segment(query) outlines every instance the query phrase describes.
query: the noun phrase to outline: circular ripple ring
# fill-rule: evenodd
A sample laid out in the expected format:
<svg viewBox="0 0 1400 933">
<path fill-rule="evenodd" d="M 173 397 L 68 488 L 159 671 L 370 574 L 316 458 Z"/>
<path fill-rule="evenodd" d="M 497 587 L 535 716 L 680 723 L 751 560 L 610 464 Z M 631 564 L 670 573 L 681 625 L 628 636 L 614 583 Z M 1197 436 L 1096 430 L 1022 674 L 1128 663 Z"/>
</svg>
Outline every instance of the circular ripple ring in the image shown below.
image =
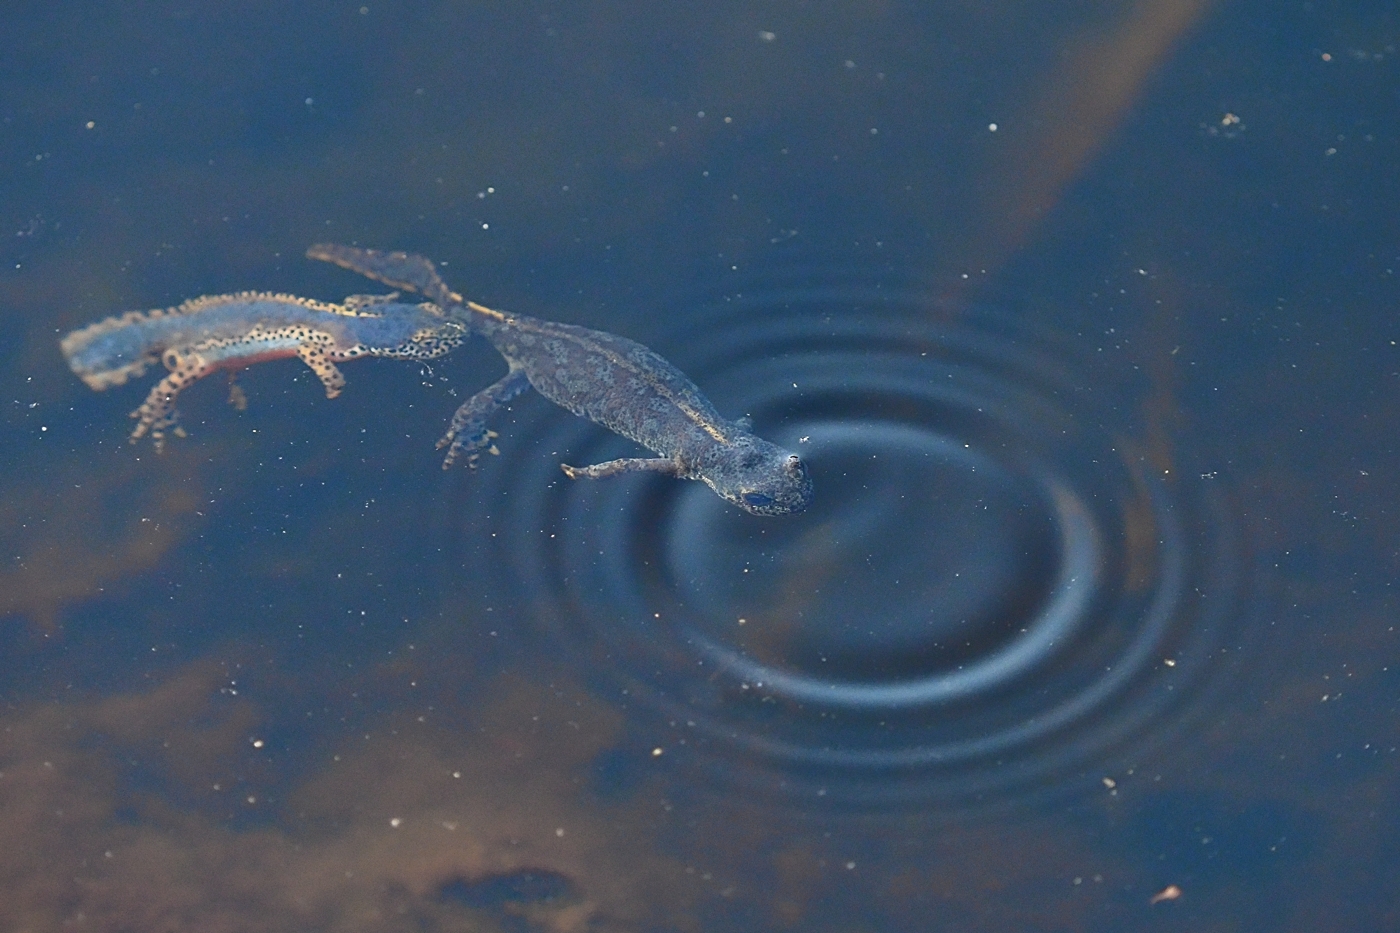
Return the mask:
<svg viewBox="0 0 1400 933">
<path fill-rule="evenodd" d="M 1144 413 L 1147 387 L 1124 383 L 1066 340 L 1040 333 L 1013 316 L 875 289 L 775 290 L 701 310 L 706 327 L 675 350 L 660 346 L 729 416 L 752 415 L 759 434 L 803 454 L 814 475 L 817 499 L 806 515 L 761 520 L 726 506 L 701 485 L 645 475 L 598 483 L 557 479 L 557 459 L 583 464 L 636 454 L 626 443 L 583 422 L 543 414 L 525 428 L 539 439 L 496 475 L 509 510 L 503 547 L 516 590 L 530 595 L 534 616 L 602 692 L 677 735 L 695 763 L 746 783 L 856 802 L 988 795 L 1004 787 L 1041 785 L 1121 746 L 1183 702 L 1209 661 L 1236 599 L 1238 558 L 1229 522 L 1188 474 Z"/>
</svg>

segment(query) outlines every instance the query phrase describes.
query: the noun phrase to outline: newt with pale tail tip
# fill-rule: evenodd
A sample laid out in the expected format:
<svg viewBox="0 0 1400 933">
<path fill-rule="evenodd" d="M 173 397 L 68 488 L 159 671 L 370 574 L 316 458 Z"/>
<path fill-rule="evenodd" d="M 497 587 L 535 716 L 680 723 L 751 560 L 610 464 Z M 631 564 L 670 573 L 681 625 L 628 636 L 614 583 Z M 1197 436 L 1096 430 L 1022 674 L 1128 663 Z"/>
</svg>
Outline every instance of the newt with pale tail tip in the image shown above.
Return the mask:
<svg viewBox="0 0 1400 933">
<path fill-rule="evenodd" d="M 183 437 L 175 404 L 181 390 L 219 369 L 233 373 L 257 362 L 298 356 L 322 381 L 328 398 L 335 398 L 346 383 L 336 364 L 367 356 L 425 360 L 441 356 L 462 343 L 466 329 L 433 303 L 405 304 L 394 301 L 394 296 L 350 296 L 342 306 L 284 294 L 245 292 L 196 298 L 172 309 L 125 313 L 68 333 L 59 345 L 71 368 L 90 388 L 99 391 L 142 375 L 150 365 L 160 360 L 169 372 L 130 416 L 138 420 L 130 438 L 133 443 L 149 433 L 160 449 L 167 431 Z"/>
<path fill-rule="evenodd" d="M 297 356 L 313 368 L 333 398 L 345 382 L 334 364 L 365 356 L 428 360 L 449 352 L 469 333 L 482 334 L 506 359 L 508 374 L 460 405 L 438 447 L 447 447 L 444 469 L 464 457 L 470 466 L 492 445 L 487 419 L 531 386 L 548 400 L 653 450 L 659 457 L 620 459 L 581 468 L 560 464 L 568 477 L 597 479 L 633 472 L 652 472 L 705 482 L 723 499 L 755 515 L 777 515 L 803 511 L 812 501 L 812 483 L 802 458 L 750 433 L 746 420 L 726 421 L 681 371 L 641 344 L 609 333 L 490 309 L 451 291 L 425 256 L 326 244 L 311 247 L 307 256 L 336 264 L 399 289 L 420 293 L 429 303 L 413 305 L 382 298 L 353 297 L 343 307 L 288 296 L 254 293 L 200 298 L 167 312 L 133 313 L 86 327 L 65 337 L 61 346 L 73 370 L 97 391 L 122 383 L 159 358 L 170 371 L 133 415 L 139 421 L 132 440 L 149 432 L 158 440 L 177 422 L 173 403 L 181 388 L 218 369 L 234 370 L 266 359 Z"/>
</svg>

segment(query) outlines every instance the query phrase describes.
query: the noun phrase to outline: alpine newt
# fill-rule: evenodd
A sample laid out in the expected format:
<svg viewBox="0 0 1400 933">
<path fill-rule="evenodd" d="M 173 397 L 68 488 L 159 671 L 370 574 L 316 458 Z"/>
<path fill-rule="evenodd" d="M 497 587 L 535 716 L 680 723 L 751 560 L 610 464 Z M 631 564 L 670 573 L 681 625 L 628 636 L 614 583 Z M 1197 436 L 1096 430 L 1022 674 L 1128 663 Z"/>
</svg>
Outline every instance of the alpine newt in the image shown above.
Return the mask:
<svg viewBox="0 0 1400 933">
<path fill-rule="evenodd" d="M 60 346 L 72 370 L 97 392 L 142 375 L 150 364 L 161 361 L 169 373 L 152 388 L 141 406 L 130 414 L 138 421 L 129 438 L 133 443 L 149 433 L 160 449 L 167 431 L 183 437 L 175 404 L 180 392 L 194 382 L 220 369 L 233 372 L 263 360 L 297 357 L 313 370 L 323 383 L 328 398 L 336 398 L 346 382 L 336 364 L 364 357 L 427 359 L 438 358 L 460 344 L 467 333 L 461 323 L 447 318 L 440 306 L 432 303 L 406 304 L 394 301 L 394 296 L 350 296 L 342 306 L 284 294 L 248 292 L 197 298 L 170 309 L 128 313 L 89 325 L 64 337 Z"/>
<path fill-rule="evenodd" d="M 752 434 L 746 421 L 724 420 L 696 386 L 675 367 L 642 344 L 606 332 L 495 310 L 465 299 L 447 287 L 430 260 L 418 255 L 325 244 L 310 247 L 308 257 L 331 262 L 399 289 L 418 292 L 442 308 L 448 318 L 485 337 L 506 360 L 508 374 L 460 405 L 438 447 L 447 447 L 444 469 L 465 455 L 471 464 L 495 437 L 485 423 L 503 405 L 531 387 L 552 402 L 659 453 L 657 458 L 623 458 L 581 468 L 560 464 L 568 477 L 597 479 L 633 472 L 652 472 L 705 482 L 722 498 L 755 515 L 780 515 L 804 510 L 812 500 L 812 482 L 802 458 Z"/>
<path fill-rule="evenodd" d="M 296 356 L 313 369 L 333 399 L 345 384 L 336 363 L 367 357 L 428 360 L 447 354 L 470 333 L 482 334 L 506 359 L 507 374 L 460 405 L 438 447 L 447 447 L 444 469 L 463 458 L 472 466 L 496 435 L 486 422 L 501 407 L 531 387 L 556 404 L 651 449 L 659 457 L 618 459 L 581 468 L 560 464 L 568 477 L 596 479 L 634 472 L 652 472 L 705 482 L 722 498 L 753 514 L 776 515 L 802 511 L 812 502 L 812 482 L 802 458 L 752 434 L 746 419 L 726 421 L 683 373 L 643 345 L 611 333 L 490 309 L 451 291 L 425 256 L 326 244 L 313 246 L 307 254 L 428 299 L 420 304 L 399 303 L 396 296 L 351 296 L 341 306 L 288 295 L 252 292 L 198 298 L 166 311 L 130 312 L 70 333 L 60 344 L 72 370 L 96 391 L 122 384 L 159 360 L 169 371 L 131 416 L 138 420 L 132 442 L 149 433 L 159 446 L 167 430 L 182 435 L 174 402 L 182 388 L 219 369 L 234 371 L 263 360 Z"/>
</svg>

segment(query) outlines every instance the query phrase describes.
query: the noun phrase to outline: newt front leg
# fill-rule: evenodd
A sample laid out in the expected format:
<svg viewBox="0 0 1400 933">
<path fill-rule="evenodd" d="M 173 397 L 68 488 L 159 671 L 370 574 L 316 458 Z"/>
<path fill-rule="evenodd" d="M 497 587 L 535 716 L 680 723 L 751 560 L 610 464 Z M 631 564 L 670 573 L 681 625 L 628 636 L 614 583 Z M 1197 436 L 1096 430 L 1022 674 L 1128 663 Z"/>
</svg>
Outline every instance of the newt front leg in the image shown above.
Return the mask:
<svg viewBox="0 0 1400 933">
<path fill-rule="evenodd" d="M 623 458 L 579 468 L 560 463 L 562 471 L 571 479 L 603 479 L 628 473 L 643 472 L 654 472 L 675 477 L 683 477 L 684 471 L 674 458 Z"/>
</svg>

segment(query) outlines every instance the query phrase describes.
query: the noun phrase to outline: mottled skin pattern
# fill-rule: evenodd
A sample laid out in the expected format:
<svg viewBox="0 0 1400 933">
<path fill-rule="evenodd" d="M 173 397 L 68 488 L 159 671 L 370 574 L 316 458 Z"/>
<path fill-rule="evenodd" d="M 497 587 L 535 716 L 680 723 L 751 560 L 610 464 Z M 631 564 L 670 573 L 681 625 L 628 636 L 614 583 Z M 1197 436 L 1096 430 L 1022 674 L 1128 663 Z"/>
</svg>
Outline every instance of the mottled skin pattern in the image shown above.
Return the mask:
<svg viewBox="0 0 1400 933">
<path fill-rule="evenodd" d="M 233 372 L 262 360 L 298 357 L 318 375 L 330 399 L 338 395 L 346 382 L 336 364 L 364 357 L 429 359 L 441 356 L 459 345 L 467 333 L 462 323 L 447 318 L 438 304 L 402 304 L 390 297 L 350 296 L 342 306 L 281 294 L 249 292 L 198 298 L 171 309 L 126 313 L 69 333 L 60 344 L 72 370 L 92 388 L 99 391 L 142 375 L 148 366 L 161 361 L 169 372 L 131 415 L 138 421 L 130 437 L 133 443 L 149 433 L 159 449 L 167 431 L 183 437 L 175 404 L 182 389 L 217 370 Z"/>
<path fill-rule="evenodd" d="M 627 458 L 580 468 L 561 465 L 570 478 L 601 478 L 630 472 L 649 471 L 706 482 L 719 496 L 753 514 L 776 515 L 801 511 L 811 503 L 813 485 L 801 458 L 748 432 L 746 423 L 724 420 L 694 384 L 669 363 L 641 344 L 606 332 L 498 311 L 467 301 L 444 285 L 431 261 L 416 255 L 325 244 L 310 248 L 309 257 L 329 261 L 401 289 L 417 291 L 444 309 L 446 317 L 487 338 L 509 364 L 507 375 L 460 406 L 439 446 L 448 448 L 444 468 L 465 455 L 470 465 L 494 438 L 485 421 L 504 404 L 531 386 L 551 401 L 643 445 L 660 455 L 656 458 Z"/>
</svg>

